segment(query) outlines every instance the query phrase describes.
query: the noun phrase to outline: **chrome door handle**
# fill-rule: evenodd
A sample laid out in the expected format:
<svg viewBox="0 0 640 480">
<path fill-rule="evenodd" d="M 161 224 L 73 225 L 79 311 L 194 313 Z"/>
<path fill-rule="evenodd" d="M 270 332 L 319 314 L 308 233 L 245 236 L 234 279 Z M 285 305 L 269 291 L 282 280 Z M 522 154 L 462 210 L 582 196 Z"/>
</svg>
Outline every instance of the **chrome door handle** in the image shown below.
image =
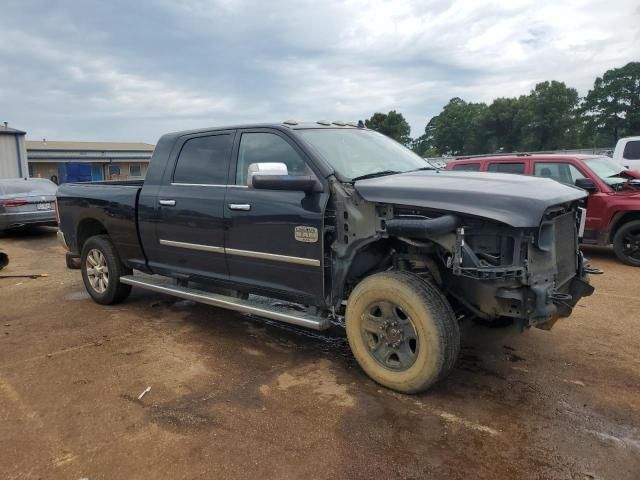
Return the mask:
<svg viewBox="0 0 640 480">
<path fill-rule="evenodd" d="M 159 204 L 163 206 L 174 206 L 176 205 L 176 201 L 172 199 L 162 199 L 164 200 L 159 200 Z"/>
<path fill-rule="evenodd" d="M 245 211 L 250 211 L 251 207 L 251 205 L 249 204 L 229 204 L 228 206 L 230 210 Z"/>
</svg>

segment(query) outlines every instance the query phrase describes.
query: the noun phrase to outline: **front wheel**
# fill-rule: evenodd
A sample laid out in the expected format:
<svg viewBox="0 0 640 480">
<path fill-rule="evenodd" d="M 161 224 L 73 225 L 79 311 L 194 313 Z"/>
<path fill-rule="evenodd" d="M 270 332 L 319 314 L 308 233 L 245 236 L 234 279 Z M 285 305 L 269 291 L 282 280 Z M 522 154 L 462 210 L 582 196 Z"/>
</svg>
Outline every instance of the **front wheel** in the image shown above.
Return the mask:
<svg viewBox="0 0 640 480">
<path fill-rule="evenodd" d="M 617 230 L 613 240 L 613 248 L 615 253 L 619 260 L 628 265 L 635 266 L 640 266 L 640 220 L 637 220 L 626 223 Z"/>
<path fill-rule="evenodd" d="M 460 337 L 459 326 L 451 308 L 443 294 L 435 287 L 415 274 L 398 271 L 374 274 L 357 285 L 349 298 L 346 313 L 346 330 L 349 343 L 355 357 L 362 368 L 372 379 L 384 386 L 403 393 L 416 393 L 425 390 L 449 373 L 456 361 L 460 347 Z"/>
<path fill-rule="evenodd" d="M 115 304 L 121 302 L 129 296 L 132 286 L 120 283 L 120 277 L 131 274 L 132 270 L 128 268 L 122 263 L 118 254 L 108 236 L 104 235 L 90 237 L 83 246 L 80 265 L 83 281 L 86 289 L 95 302 L 105 305 Z"/>
</svg>

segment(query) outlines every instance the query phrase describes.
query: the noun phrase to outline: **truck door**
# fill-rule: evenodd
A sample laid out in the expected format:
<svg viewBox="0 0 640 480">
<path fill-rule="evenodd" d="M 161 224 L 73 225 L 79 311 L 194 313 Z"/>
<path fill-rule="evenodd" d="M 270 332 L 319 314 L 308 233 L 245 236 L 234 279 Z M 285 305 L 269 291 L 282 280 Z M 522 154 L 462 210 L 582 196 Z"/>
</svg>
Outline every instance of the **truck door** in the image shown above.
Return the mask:
<svg viewBox="0 0 640 480">
<path fill-rule="evenodd" d="M 163 181 L 155 196 L 155 241 L 145 247 L 149 265 L 155 273 L 175 273 L 192 276 L 228 279 L 228 274 L 224 253 L 223 206 L 235 131 L 220 131 L 186 136 L 179 139 L 169 158 L 163 177 Z"/>
<path fill-rule="evenodd" d="M 326 185 L 323 193 L 307 193 L 300 191 L 281 191 L 247 188 L 248 167 L 253 163 L 272 162 L 286 163 L 289 175 L 317 175 L 308 157 L 284 134 L 275 130 L 261 129 L 239 131 L 234 150 L 234 165 L 229 183 L 235 183 L 227 189 L 224 213 L 227 229 L 225 242 L 227 261 L 231 281 L 253 286 L 265 290 L 285 292 L 292 296 L 317 299 L 323 297 L 323 215 L 328 196 Z"/>
</svg>

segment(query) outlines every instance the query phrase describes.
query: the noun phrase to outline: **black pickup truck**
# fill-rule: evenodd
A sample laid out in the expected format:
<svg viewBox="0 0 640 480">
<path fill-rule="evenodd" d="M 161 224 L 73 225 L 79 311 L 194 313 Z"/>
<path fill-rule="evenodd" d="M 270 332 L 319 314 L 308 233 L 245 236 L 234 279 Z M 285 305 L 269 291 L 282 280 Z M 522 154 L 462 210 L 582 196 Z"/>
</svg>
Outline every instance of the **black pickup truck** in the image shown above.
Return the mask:
<svg viewBox="0 0 640 480">
<path fill-rule="evenodd" d="M 59 238 L 73 256 L 79 256 L 85 288 L 97 303 L 111 304 L 125 300 L 133 286 L 320 330 L 334 323 L 345 325 L 352 352 L 364 370 L 377 382 L 401 392 L 419 392 L 445 376 L 455 363 L 460 348 L 459 311 L 488 321 L 509 318 L 523 326 L 549 328 L 558 318 L 568 316 L 579 299 L 593 292 L 578 244 L 579 204 L 586 192 L 551 180 L 521 176 L 435 170 L 411 151 L 379 133 L 356 126 L 323 122 L 307 124 L 290 123 L 240 126 L 165 134 L 157 144 L 144 182 L 110 182 L 61 185 L 56 196 L 60 223 Z"/>
</svg>

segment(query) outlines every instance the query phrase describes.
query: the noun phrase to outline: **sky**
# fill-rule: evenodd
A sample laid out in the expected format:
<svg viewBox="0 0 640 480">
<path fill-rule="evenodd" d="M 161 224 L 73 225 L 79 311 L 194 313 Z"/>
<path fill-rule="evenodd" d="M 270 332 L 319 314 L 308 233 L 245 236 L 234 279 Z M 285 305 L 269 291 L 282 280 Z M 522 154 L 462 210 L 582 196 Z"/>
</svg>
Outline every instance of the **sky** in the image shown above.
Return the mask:
<svg viewBox="0 0 640 480">
<path fill-rule="evenodd" d="M 0 4 L 0 120 L 27 132 L 27 139 L 155 142 L 161 134 L 177 130 L 254 122 L 265 122 L 368 119 L 375 112 L 401 111 L 411 125 L 413 137 L 422 134 L 427 121 L 453 97 L 488 102 L 497 97 L 525 95 L 538 81 L 561 80 L 584 95 L 605 71 L 640 59 L 640 3 L 636 0 L 523 0 L 483 1 L 279 0 L 263 1 L 227 0 L 3 0 Z"/>
</svg>

